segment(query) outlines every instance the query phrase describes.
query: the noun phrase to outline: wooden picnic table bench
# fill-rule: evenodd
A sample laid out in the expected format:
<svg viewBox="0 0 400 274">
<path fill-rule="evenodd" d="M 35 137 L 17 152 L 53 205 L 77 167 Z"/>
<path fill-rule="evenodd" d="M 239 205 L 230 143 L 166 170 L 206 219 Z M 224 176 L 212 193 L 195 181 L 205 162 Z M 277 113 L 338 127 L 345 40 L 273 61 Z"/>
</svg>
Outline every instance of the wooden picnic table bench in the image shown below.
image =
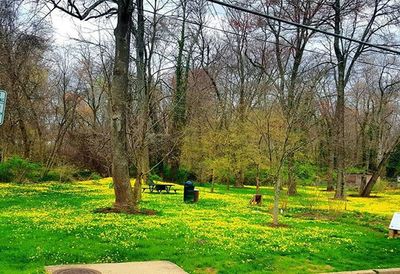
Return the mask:
<svg viewBox="0 0 400 274">
<path fill-rule="evenodd" d="M 149 189 L 150 193 L 153 193 L 154 191 L 158 191 L 156 192 L 160 193 L 163 191 L 167 192 L 165 193 L 169 193 L 173 190 L 176 195 L 176 189 L 170 189 L 175 185 L 173 184 L 156 184 L 151 180 L 149 180 L 148 183 L 148 187 L 144 187 L 142 188 L 142 192 L 145 192 L 146 189 Z"/>
</svg>

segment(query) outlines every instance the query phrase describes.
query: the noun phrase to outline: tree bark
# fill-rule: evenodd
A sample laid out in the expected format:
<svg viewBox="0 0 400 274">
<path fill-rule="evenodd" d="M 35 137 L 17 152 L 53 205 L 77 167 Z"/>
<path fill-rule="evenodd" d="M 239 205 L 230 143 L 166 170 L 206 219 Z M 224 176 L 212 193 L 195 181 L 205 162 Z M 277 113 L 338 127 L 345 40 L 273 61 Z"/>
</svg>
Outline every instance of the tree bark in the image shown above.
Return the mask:
<svg viewBox="0 0 400 274">
<path fill-rule="evenodd" d="M 292 196 L 297 194 L 297 185 L 295 180 L 294 167 L 294 153 L 292 152 L 288 154 L 288 190 L 287 192 L 289 196 Z"/>
<path fill-rule="evenodd" d="M 378 165 L 376 170 L 362 191 L 360 191 L 360 196 L 365 197 L 369 197 L 373 187 L 377 181 L 377 180 L 383 171 L 390 157 L 395 150 L 398 145 L 399 145 L 400 141 L 400 135 L 398 135 L 396 140 L 394 141 L 392 146 L 390 150 L 386 151 L 383 155 Z"/>
<path fill-rule="evenodd" d="M 365 186 L 363 190 L 360 192 L 360 196 L 363 197 L 369 197 L 373 188 L 373 187 L 377 181 L 385 167 L 386 163 L 390 157 L 390 153 L 386 153 L 381 160 L 378 165 L 377 169 L 373 174 L 369 181 L 368 182 Z"/>
<path fill-rule="evenodd" d="M 149 117 L 149 91 L 146 86 L 145 63 L 144 23 L 143 4 L 143 0 L 136 0 L 137 14 L 138 12 L 137 19 L 136 46 L 136 65 L 137 69 L 136 90 L 139 96 L 139 142 L 137 164 L 138 175 L 134 185 L 134 192 L 135 202 L 138 203 L 141 199 L 141 191 L 142 179 L 145 183 L 148 177 L 149 169 L 149 150 L 147 142 L 147 138 Z"/>
<path fill-rule="evenodd" d="M 327 181 L 327 191 L 334 191 L 334 179 L 333 175 L 334 167 L 334 151 L 332 143 L 333 141 L 330 137 L 329 152 L 328 158 L 329 156 L 328 162 Z"/>
<path fill-rule="evenodd" d="M 273 224 L 274 226 L 278 226 L 279 224 L 279 203 L 280 199 L 281 183 L 280 175 L 278 175 L 277 180 L 275 184 L 274 191 L 274 198 L 273 217 Z"/>
<path fill-rule="evenodd" d="M 213 193 L 214 193 L 214 185 L 215 181 L 214 170 L 212 170 L 212 175 L 211 184 L 211 188 L 210 192 Z"/>
<path fill-rule="evenodd" d="M 345 101 L 344 95 L 345 87 L 345 75 L 346 65 L 344 56 L 341 50 L 340 45 L 341 40 L 336 36 L 334 39 L 334 49 L 336 57 L 338 62 L 337 71 L 336 87 L 337 97 L 335 117 L 336 133 L 336 159 L 337 167 L 336 165 L 337 177 L 337 185 L 335 194 L 335 198 L 339 199 L 343 199 L 345 195 L 345 189 L 344 191 L 345 183 L 344 177 L 345 167 L 345 140 L 344 127 L 345 119 L 344 121 Z M 336 0 L 334 5 L 335 13 L 335 33 L 340 35 L 341 15 L 341 11 L 340 0 Z"/>
<path fill-rule="evenodd" d="M 129 174 L 129 164 L 127 150 L 126 116 L 127 110 L 128 82 L 131 29 L 131 19 L 133 8 L 131 0 L 119 1 L 118 10 L 118 21 L 114 33 L 116 42 L 115 51 L 115 57 L 112 80 L 111 97 L 110 95 L 111 105 L 111 129 L 112 151 L 112 174 L 114 184 L 115 200 L 115 208 L 122 211 L 136 209 L 136 204 L 134 200 Z"/>
</svg>

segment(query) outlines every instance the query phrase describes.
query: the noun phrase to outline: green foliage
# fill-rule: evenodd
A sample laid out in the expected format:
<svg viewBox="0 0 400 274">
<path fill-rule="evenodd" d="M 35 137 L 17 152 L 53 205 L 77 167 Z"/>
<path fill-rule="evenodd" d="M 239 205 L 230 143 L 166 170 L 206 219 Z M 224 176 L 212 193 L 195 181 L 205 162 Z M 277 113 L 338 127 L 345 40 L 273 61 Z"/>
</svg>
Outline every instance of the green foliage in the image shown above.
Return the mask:
<svg viewBox="0 0 400 274">
<path fill-rule="evenodd" d="M 158 195 L 144 192 L 142 207 L 158 211 L 156 216 L 93 213 L 94 209 L 111 205 L 114 200 L 113 189 L 106 188 L 111 179 L 101 179 L 97 185 L 89 181 L 72 184 L 49 183 L 32 185 L 10 184 L 0 184 L 0 228 L 1 240 L 0 273 L 42 273 L 45 265 L 76 264 L 158 260 L 168 259 L 190 273 L 323 273 L 327 272 L 396 267 L 400 264 L 400 246 L 397 240 L 387 239 L 387 227 L 392 213 L 398 206 L 400 199 L 398 191 L 385 192 L 380 199 L 348 197 L 347 209 L 344 201 L 329 199 L 333 195 L 315 187 L 299 188 L 299 195 L 292 197 L 283 197 L 281 207 L 283 211 L 281 217 L 284 227 L 275 228 L 270 226 L 271 221 L 270 208 L 273 198 L 273 190 L 270 186 L 261 188 L 265 204 L 259 207 L 248 206 L 248 202 L 254 193 L 254 187 L 226 190 L 225 186 L 215 185 L 215 193 L 210 193 L 208 189 L 196 184 L 196 188 L 200 189 L 200 201 L 196 204 L 183 204 L 182 195 Z M 183 186 L 176 186 L 179 194 L 183 192 Z"/>
<path fill-rule="evenodd" d="M 258 146 L 259 140 L 259 134 L 253 124 L 247 121 L 242 123 L 232 124 L 229 128 L 209 129 L 211 128 L 203 129 L 199 132 L 197 128 L 188 128 L 185 137 L 182 149 L 182 162 L 185 168 L 193 172 L 199 181 L 208 181 L 213 173 L 216 181 L 227 181 L 236 176 L 241 171 L 245 172 L 254 168 L 260 163 L 263 156 Z M 255 178 L 248 178 L 249 182 Z"/>
<path fill-rule="evenodd" d="M 4 163 L 0 163 L 0 182 L 10 182 L 12 181 L 14 176 L 13 175 L 11 171 L 11 170 L 6 163 L 5 161 Z"/>
<path fill-rule="evenodd" d="M 386 173 L 387 177 L 394 178 L 400 175 L 400 145 L 398 145 L 395 151 L 392 153 L 390 158 L 389 159 L 386 169 Z"/>
<path fill-rule="evenodd" d="M 155 181 L 162 181 L 163 179 L 163 178 L 156 174 L 152 174 L 154 173 L 150 174 L 149 179 Z"/>
<path fill-rule="evenodd" d="M 99 180 L 103 178 L 103 177 L 96 172 L 92 172 L 90 176 L 90 179 L 93 180 Z"/>
<path fill-rule="evenodd" d="M 73 169 L 69 171 L 76 170 L 72 173 L 72 177 L 76 180 L 98 180 L 102 178 L 97 172 L 94 172 L 90 170 L 84 169 L 86 170 L 78 170 L 71 168 Z M 71 173 L 66 170 L 67 172 L 65 173 Z"/>
<path fill-rule="evenodd" d="M 98 180 L 102 178 L 98 173 L 87 170 L 78 170 L 74 167 L 70 166 L 63 166 L 57 167 L 47 172 L 44 167 L 37 163 L 31 162 L 18 156 L 14 156 L 9 159 L 1 163 L 0 164 L 0 182 L 30 183 L 47 182 L 51 181 L 58 182 L 70 182 L 76 180 Z"/>
<path fill-rule="evenodd" d="M 195 174 L 189 170 L 190 169 L 184 167 L 180 167 L 177 171 L 176 174 L 173 174 L 173 172 L 170 166 L 168 165 L 164 165 L 163 168 L 163 178 L 167 178 L 166 179 L 175 181 L 179 183 L 182 183 L 188 180 L 195 180 L 196 178 Z"/>
<path fill-rule="evenodd" d="M 302 183 L 303 184 L 307 185 L 314 184 L 318 179 L 318 168 L 316 165 L 309 162 L 296 162 L 295 167 L 295 174 L 297 177 Z"/>
<path fill-rule="evenodd" d="M 388 188 L 389 184 L 390 183 L 386 180 L 382 178 L 378 178 L 378 180 L 377 181 L 373 187 L 373 191 L 374 191 L 378 193 L 382 193 Z"/>
<path fill-rule="evenodd" d="M 346 173 L 353 173 L 360 174 L 366 171 L 362 168 L 354 166 L 355 167 L 350 167 L 346 168 Z"/>
<path fill-rule="evenodd" d="M 13 181 L 17 183 L 30 182 L 38 182 L 41 177 L 41 172 L 42 170 L 40 165 L 35 163 L 30 162 L 24 159 L 17 156 L 13 156 L 13 157 L 0 164 L 0 181 L 9 182 Z"/>
<path fill-rule="evenodd" d="M 245 170 L 245 184 L 248 185 L 256 185 L 257 170 L 258 169 L 254 167 Z M 272 175 L 270 170 L 268 169 L 260 169 L 258 172 L 259 179 L 261 184 L 264 185 L 271 184 L 272 182 Z"/>
<path fill-rule="evenodd" d="M 60 173 L 54 170 L 50 170 L 52 171 L 47 172 L 47 174 L 45 174 L 40 178 L 40 182 L 53 181 L 60 181 Z"/>
</svg>

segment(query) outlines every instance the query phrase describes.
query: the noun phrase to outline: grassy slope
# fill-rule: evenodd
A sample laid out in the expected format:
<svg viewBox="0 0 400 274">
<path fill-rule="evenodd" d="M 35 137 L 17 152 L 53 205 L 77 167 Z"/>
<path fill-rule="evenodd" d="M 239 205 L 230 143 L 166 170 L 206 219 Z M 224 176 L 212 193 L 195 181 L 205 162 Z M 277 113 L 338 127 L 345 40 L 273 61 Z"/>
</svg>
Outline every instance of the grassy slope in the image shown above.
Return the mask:
<svg viewBox="0 0 400 274">
<path fill-rule="evenodd" d="M 42 273 L 44 265 L 135 261 L 150 260 L 170 260 L 191 273 L 290 273 L 332 271 L 392 267 L 400 267 L 400 240 L 390 240 L 386 238 L 388 225 L 392 212 L 399 211 L 400 193 L 391 192 L 378 199 L 351 198 L 347 203 L 327 199 L 328 194 L 312 188 L 301 190 L 299 195 L 287 201 L 287 208 L 283 214 L 282 221 L 288 227 L 272 228 L 267 225 L 271 222 L 270 209 L 272 194 L 270 187 L 261 191 L 267 196 L 263 207 L 249 206 L 248 202 L 254 192 L 252 188 L 226 190 L 223 186 L 217 188 L 213 195 L 207 188 L 200 187 L 200 202 L 196 204 L 182 204 L 182 188 L 174 195 L 144 194 L 142 207 L 159 211 L 157 216 L 140 216 L 92 213 L 93 209 L 110 205 L 113 198 L 113 190 L 108 188 L 109 178 L 97 182 L 84 182 L 72 184 L 50 184 L 28 185 L 0 184 L 0 273 Z"/>
</svg>

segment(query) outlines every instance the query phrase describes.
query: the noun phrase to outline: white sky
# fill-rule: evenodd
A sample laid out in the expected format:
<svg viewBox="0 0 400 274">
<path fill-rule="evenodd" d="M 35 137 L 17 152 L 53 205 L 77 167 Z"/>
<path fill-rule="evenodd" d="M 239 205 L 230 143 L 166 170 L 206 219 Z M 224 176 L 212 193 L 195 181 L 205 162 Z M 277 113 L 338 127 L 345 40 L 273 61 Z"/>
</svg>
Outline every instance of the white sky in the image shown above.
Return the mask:
<svg viewBox="0 0 400 274">
<path fill-rule="evenodd" d="M 92 42 L 95 42 L 99 40 L 99 30 L 100 20 L 104 22 L 104 20 L 100 19 L 93 19 L 89 21 L 82 21 L 72 17 L 64 12 L 58 10 L 54 10 L 48 17 L 50 22 L 54 29 L 54 33 L 53 37 L 56 44 L 61 45 L 69 44 L 71 42 L 75 39 L 85 39 Z M 108 19 L 105 25 L 105 31 L 101 31 L 102 35 L 107 35 L 112 29 L 112 19 Z"/>
<path fill-rule="evenodd" d="M 107 34 L 112 34 L 113 28 L 113 24 L 115 21 L 115 16 L 110 19 L 93 19 L 89 21 L 82 21 L 72 17 L 59 10 L 55 10 L 47 17 L 53 26 L 54 30 L 54 35 L 55 43 L 61 45 L 67 44 L 71 42 L 75 39 L 79 39 L 81 35 L 83 38 L 94 42 L 98 40 L 99 34 L 98 30 L 100 25 L 105 25 L 107 29 Z M 209 16 L 208 25 L 215 27 L 221 27 L 222 25 L 224 14 L 224 9 L 217 5 L 212 5 L 213 15 L 215 16 Z M 166 13 L 169 9 L 168 6 L 165 7 Z M 151 10 L 151 8 L 147 6 L 146 10 Z"/>
</svg>

